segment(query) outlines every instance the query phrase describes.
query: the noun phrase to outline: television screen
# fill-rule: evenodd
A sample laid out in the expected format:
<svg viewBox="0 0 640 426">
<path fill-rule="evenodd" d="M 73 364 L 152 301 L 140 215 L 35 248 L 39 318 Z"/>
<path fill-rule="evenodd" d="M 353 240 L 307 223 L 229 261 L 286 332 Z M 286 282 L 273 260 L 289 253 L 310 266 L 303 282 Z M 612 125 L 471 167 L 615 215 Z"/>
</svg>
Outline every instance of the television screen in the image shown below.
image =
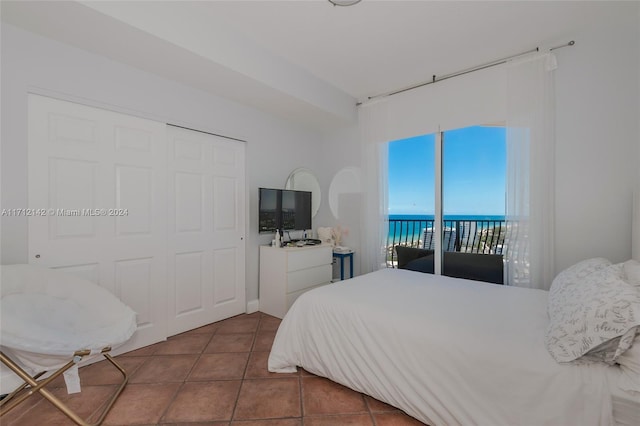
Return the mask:
<svg viewBox="0 0 640 426">
<path fill-rule="evenodd" d="M 279 205 L 279 196 L 280 190 L 264 188 L 259 188 L 259 232 L 275 232 L 275 230 L 280 228 L 280 214 L 281 208 Z"/>
<path fill-rule="evenodd" d="M 303 230 L 312 229 L 311 200 L 311 192 L 303 191 L 286 190 L 265 188 L 259 188 L 259 232 L 263 233 L 270 232 L 275 232 L 276 229 L 287 230 Z"/>
<path fill-rule="evenodd" d="M 311 229 L 311 192 L 288 190 L 282 190 L 282 230 L 302 230 Z"/>
</svg>

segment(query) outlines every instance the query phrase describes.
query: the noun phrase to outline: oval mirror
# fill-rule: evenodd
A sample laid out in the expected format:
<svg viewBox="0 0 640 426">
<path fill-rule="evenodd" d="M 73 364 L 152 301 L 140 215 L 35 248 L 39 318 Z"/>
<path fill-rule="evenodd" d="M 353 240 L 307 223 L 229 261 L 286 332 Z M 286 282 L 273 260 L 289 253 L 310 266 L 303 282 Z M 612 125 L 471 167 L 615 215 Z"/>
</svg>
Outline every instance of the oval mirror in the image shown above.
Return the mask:
<svg viewBox="0 0 640 426">
<path fill-rule="evenodd" d="M 285 189 L 293 190 L 306 191 L 312 192 L 312 216 L 315 217 L 319 209 L 321 198 L 321 189 L 318 181 L 315 175 L 309 169 L 303 168 L 299 168 L 290 173 L 285 185 Z"/>
<path fill-rule="evenodd" d="M 360 173 L 358 168 L 354 167 L 347 167 L 337 172 L 330 185 L 328 198 L 331 211 L 333 215 L 336 219 L 340 219 L 339 214 L 339 198 L 344 195 L 361 193 Z"/>
</svg>

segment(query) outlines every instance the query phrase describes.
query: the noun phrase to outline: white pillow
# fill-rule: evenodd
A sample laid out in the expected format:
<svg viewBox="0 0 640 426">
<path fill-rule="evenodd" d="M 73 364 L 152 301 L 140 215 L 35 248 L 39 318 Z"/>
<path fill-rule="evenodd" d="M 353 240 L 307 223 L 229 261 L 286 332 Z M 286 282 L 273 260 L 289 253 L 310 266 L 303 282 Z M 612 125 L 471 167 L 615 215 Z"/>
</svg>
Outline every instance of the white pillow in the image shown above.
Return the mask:
<svg viewBox="0 0 640 426">
<path fill-rule="evenodd" d="M 595 267 L 605 263 L 592 261 L 587 267 L 571 268 L 582 272 L 573 274 L 559 274 L 553 284 L 549 296 L 548 309 L 550 321 L 546 337 L 546 345 L 552 356 L 559 362 L 570 362 L 587 355 L 588 359 L 603 361 L 612 365 L 632 344 L 637 331 L 640 327 L 640 290 L 621 279 L 622 271 L 621 265 L 612 265 L 605 267 Z"/>
<path fill-rule="evenodd" d="M 640 287 L 640 262 L 632 259 L 625 262 L 623 264 L 624 277 L 625 281 L 635 286 Z"/>
<path fill-rule="evenodd" d="M 632 347 L 630 348 L 619 357 L 617 361 L 622 371 L 619 380 L 619 386 L 622 390 L 640 392 L 640 334 L 635 339 Z"/>
</svg>

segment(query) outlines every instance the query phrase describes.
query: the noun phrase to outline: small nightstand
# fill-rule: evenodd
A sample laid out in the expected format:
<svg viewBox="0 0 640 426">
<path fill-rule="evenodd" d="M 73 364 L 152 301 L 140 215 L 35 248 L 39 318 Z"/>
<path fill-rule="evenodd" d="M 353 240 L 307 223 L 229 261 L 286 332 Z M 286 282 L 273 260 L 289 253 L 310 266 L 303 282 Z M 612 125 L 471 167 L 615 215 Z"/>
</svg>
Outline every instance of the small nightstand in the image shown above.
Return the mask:
<svg viewBox="0 0 640 426">
<path fill-rule="evenodd" d="M 353 278 L 354 274 L 353 265 L 353 257 L 354 253 L 353 251 L 345 252 L 341 252 L 333 251 L 333 257 L 340 260 L 340 280 L 344 280 L 344 259 L 348 257 L 349 259 L 349 264 L 350 278 Z"/>
</svg>

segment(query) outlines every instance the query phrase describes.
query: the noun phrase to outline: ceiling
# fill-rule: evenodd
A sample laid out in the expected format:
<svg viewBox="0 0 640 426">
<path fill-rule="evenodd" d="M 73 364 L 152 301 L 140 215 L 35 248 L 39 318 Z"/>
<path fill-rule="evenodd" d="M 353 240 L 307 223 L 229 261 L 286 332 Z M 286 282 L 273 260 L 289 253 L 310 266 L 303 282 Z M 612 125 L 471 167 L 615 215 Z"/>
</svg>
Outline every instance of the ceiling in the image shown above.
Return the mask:
<svg viewBox="0 0 640 426">
<path fill-rule="evenodd" d="M 356 102 L 370 96 L 429 80 L 431 76 L 451 73 L 525 51 L 537 46 L 548 47 L 565 43 L 586 28 L 620 15 L 623 5 L 616 2 L 552 2 L 424 1 L 364 0 L 352 7 L 334 7 L 327 0 L 254 1 L 188 1 L 22 2 L 2 1 L 2 20 L 41 34 L 218 95 L 297 121 L 322 127 L 343 125 L 355 121 Z"/>
</svg>

